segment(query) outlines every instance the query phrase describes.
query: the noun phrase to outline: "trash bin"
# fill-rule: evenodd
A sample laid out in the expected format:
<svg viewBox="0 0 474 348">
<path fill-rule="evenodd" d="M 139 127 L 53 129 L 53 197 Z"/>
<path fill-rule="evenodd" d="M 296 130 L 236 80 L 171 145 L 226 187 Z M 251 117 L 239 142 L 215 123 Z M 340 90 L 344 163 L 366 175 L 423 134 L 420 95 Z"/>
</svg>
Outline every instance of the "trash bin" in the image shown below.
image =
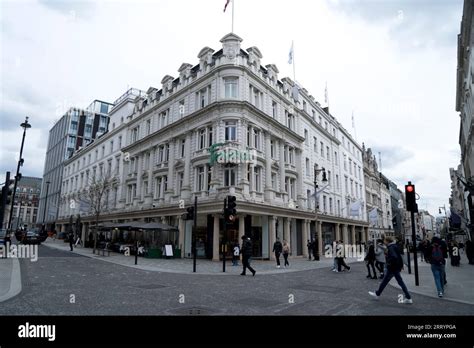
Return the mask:
<svg viewBox="0 0 474 348">
<path fill-rule="evenodd" d="M 153 249 L 149 249 L 148 252 L 147 258 L 160 258 L 162 257 L 162 253 L 161 249 L 153 248 L 155 249 L 151 248 Z"/>
<path fill-rule="evenodd" d="M 181 249 L 176 248 L 175 250 L 174 248 L 174 252 L 173 257 L 176 258 L 181 258 Z"/>
</svg>

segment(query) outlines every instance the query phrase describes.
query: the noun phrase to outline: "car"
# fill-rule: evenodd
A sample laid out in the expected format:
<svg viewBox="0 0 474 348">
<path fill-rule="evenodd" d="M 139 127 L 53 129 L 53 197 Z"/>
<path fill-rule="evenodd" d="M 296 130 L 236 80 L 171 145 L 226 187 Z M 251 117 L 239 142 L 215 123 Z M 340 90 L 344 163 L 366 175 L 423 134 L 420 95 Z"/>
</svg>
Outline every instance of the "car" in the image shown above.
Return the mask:
<svg viewBox="0 0 474 348">
<path fill-rule="evenodd" d="M 28 231 L 24 237 L 22 241 L 23 244 L 41 244 L 41 239 L 42 239 L 39 234 L 35 231 Z"/>
<path fill-rule="evenodd" d="M 4 245 L 6 244 L 7 236 L 7 232 L 6 234 L 7 230 L 5 229 L 0 229 L 0 245 Z"/>
</svg>

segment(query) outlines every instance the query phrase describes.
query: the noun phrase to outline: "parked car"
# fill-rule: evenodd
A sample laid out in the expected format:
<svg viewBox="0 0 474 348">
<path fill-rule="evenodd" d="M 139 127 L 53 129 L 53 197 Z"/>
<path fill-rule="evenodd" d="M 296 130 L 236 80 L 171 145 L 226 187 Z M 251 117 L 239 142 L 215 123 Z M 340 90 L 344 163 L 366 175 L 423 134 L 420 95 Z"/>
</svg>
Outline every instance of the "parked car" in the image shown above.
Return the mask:
<svg viewBox="0 0 474 348">
<path fill-rule="evenodd" d="M 28 231 L 24 237 L 22 241 L 23 244 L 41 244 L 41 236 L 35 231 Z"/>
<path fill-rule="evenodd" d="M 6 234 L 7 230 L 5 229 L 0 229 L 0 245 L 5 245 L 6 243 L 6 238 L 7 240 Z"/>
</svg>

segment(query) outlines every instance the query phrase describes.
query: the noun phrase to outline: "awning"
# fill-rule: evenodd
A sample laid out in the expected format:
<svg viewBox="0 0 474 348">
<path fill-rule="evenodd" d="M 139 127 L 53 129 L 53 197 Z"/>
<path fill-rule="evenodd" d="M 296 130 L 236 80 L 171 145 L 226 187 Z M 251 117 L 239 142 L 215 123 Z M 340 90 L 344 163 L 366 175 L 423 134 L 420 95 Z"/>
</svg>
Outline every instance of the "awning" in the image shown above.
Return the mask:
<svg viewBox="0 0 474 348">
<path fill-rule="evenodd" d="M 148 223 L 144 223 L 137 225 L 139 226 L 133 226 L 140 229 L 160 230 L 179 230 L 176 227 L 161 223 L 155 222 L 152 222 Z"/>
</svg>

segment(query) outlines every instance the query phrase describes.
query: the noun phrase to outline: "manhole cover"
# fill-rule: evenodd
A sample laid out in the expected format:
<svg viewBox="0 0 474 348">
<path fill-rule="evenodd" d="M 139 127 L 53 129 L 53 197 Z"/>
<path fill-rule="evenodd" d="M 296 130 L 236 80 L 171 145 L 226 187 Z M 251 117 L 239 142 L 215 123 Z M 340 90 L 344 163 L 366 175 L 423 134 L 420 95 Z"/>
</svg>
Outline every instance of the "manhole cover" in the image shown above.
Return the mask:
<svg viewBox="0 0 474 348">
<path fill-rule="evenodd" d="M 349 289 L 328 286 L 312 285 L 300 285 L 302 286 L 293 287 L 291 288 L 298 290 L 311 291 L 315 292 L 334 293 L 341 293 L 345 291 L 348 291 Z"/>
<path fill-rule="evenodd" d="M 201 307 L 189 307 L 185 308 L 180 308 L 168 311 L 169 314 L 182 315 L 184 316 L 187 315 L 197 316 L 202 315 L 211 315 L 217 313 L 217 311 L 209 308 Z"/>
<path fill-rule="evenodd" d="M 159 289 L 167 287 L 166 286 L 158 284 L 143 284 L 141 285 L 131 285 L 131 287 L 147 290 L 152 290 Z"/>
</svg>

